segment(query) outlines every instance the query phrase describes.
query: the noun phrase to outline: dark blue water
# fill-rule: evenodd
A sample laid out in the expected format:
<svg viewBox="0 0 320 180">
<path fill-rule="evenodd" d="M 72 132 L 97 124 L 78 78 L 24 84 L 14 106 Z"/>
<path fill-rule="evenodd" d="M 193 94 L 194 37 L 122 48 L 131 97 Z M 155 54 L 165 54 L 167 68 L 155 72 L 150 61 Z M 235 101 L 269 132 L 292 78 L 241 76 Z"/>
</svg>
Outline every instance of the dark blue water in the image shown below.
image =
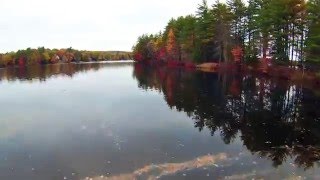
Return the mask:
<svg viewBox="0 0 320 180">
<path fill-rule="evenodd" d="M 68 64 L 5 69 L 0 69 L 0 179 L 91 179 L 95 180 L 108 179 L 243 179 L 263 178 L 267 179 L 304 178 L 319 179 L 320 175 L 318 166 L 320 157 L 320 113 L 318 109 L 320 101 L 317 91 L 285 82 L 246 75 L 228 75 L 185 71 L 176 69 L 153 68 L 131 63 L 94 63 L 92 64 Z"/>
</svg>

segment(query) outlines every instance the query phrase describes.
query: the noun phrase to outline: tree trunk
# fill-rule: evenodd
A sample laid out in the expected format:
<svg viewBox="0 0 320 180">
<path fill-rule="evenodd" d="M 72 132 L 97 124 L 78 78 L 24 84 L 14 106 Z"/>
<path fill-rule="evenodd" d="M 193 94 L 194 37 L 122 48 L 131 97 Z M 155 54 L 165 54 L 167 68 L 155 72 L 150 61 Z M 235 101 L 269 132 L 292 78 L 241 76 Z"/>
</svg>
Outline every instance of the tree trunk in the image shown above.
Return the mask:
<svg viewBox="0 0 320 180">
<path fill-rule="evenodd" d="M 268 42 L 268 38 L 266 33 L 264 33 L 262 42 L 263 48 L 262 46 L 263 53 L 263 57 L 264 59 L 267 58 L 267 54 Z"/>
<path fill-rule="evenodd" d="M 285 50 L 284 54 L 286 55 L 285 59 L 288 60 L 289 60 L 289 56 L 290 58 L 289 53 L 290 53 L 289 48 L 289 33 L 290 35 L 289 29 L 289 25 L 288 22 L 285 26 L 284 30 L 285 34 L 284 33 L 285 45 Z"/>
<path fill-rule="evenodd" d="M 294 49 L 295 45 L 294 47 L 295 41 L 295 27 L 293 23 L 292 26 L 292 37 L 291 52 L 291 67 L 293 63 L 294 53 Z"/>
<path fill-rule="evenodd" d="M 227 49 L 228 50 L 227 48 L 228 46 L 227 42 L 226 42 L 223 47 L 225 47 L 223 49 L 223 53 L 224 61 L 229 63 L 230 58 L 229 60 L 228 55 Z"/>
<path fill-rule="evenodd" d="M 219 50 L 220 48 L 219 52 L 220 50 L 219 55 L 219 64 L 222 62 L 223 52 L 224 47 L 223 49 L 223 44 L 224 43 L 220 42 L 220 46 Z"/>
<path fill-rule="evenodd" d="M 181 50 L 182 52 L 181 47 L 179 44 L 178 49 L 178 56 L 180 63 L 182 60 L 182 53 Z"/>
</svg>

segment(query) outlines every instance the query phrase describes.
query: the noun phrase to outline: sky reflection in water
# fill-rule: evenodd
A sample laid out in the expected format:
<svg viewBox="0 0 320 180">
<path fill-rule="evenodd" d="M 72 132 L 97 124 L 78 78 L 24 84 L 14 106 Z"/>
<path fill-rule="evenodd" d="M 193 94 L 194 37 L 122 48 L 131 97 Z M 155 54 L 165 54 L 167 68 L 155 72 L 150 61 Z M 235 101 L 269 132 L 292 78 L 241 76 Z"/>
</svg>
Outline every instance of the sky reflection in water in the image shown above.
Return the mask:
<svg viewBox="0 0 320 180">
<path fill-rule="evenodd" d="M 320 101 L 310 90 L 264 79 L 258 79 L 251 77 L 226 76 L 160 68 L 147 68 L 129 63 L 95 63 L 87 64 L 52 65 L 41 67 L 30 67 L 26 69 L 0 69 L 1 100 L 0 127 L 0 179 L 103 179 L 107 177 L 115 179 L 196 179 L 211 179 L 216 178 L 243 179 L 264 177 L 268 179 L 296 177 L 304 177 L 319 178 L 318 168 L 319 152 L 319 113 L 316 108 Z"/>
</svg>

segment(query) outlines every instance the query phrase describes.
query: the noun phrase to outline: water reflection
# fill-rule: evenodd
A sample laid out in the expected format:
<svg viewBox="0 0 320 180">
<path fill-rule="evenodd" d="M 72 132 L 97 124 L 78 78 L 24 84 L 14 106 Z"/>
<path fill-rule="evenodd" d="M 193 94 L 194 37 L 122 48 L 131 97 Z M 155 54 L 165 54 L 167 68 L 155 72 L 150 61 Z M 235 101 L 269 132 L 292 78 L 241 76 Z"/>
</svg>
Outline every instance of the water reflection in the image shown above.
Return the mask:
<svg viewBox="0 0 320 180">
<path fill-rule="evenodd" d="M 70 64 L 8 69 L 0 69 L 0 92 L 0 179 L 20 180 L 69 179 L 134 179 L 211 179 L 250 179 L 255 178 L 282 179 L 292 177 L 300 177 L 319 179 L 318 167 L 311 168 L 318 161 L 318 139 L 316 135 L 318 130 L 317 121 L 318 113 L 316 109 L 318 98 L 310 91 L 297 86 L 251 77 L 226 76 L 160 68 L 143 67 L 129 63 L 97 63 L 93 64 Z M 273 160 L 276 164 L 284 163 L 276 169 L 272 167 L 272 162 L 268 158 Z M 298 162 L 293 163 L 291 156 Z M 295 165 L 301 165 L 302 169 Z"/>
<path fill-rule="evenodd" d="M 84 73 L 90 71 L 96 71 L 107 66 L 109 67 L 116 68 L 127 66 L 133 63 L 130 61 L 115 61 L 113 62 L 107 62 L 101 63 L 103 62 L 91 63 L 76 63 L 64 64 L 42 65 L 36 65 L 24 67 L 18 67 L 4 68 L 0 69 L 0 82 L 4 80 L 9 81 L 29 81 L 31 82 L 36 80 L 42 82 L 54 77 L 63 76 L 71 78 L 77 74 Z"/>
<path fill-rule="evenodd" d="M 121 180 L 142 179 L 147 179 L 149 180 L 158 179 L 165 176 L 173 175 L 179 172 L 180 172 L 207 167 L 212 165 L 219 166 L 214 163 L 219 163 L 223 161 L 227 160 L 227 156 L 224 152 L 220 154 L 216 155 L 208 155 L 200 157 L 196 159 L 185 162 L 179 163 L 175 163 L 155 164 L 149 165 L 142 168 L 138 169 L 131 173 L 126 174 L 122 174 L 115 176 L 108 177 L 107 179 L 116 180 Z M 93 180 L 100 180 L 104 179 L 104 175 L 100 176 L 99 176 L 91 178 Z M 90 179 L 88 176 L 86 179 Z M 186 174 L 183 175 L 186 176 Z"/>
<path fill-rule="evenodd" d="M 320 161 L 320 112 L 318 108 L 320 104 L 320 97 L 316 96 L 311 90 L 283 81 L 269 79 L 262 77 L 258 78 L 250 75 L 226 75 L 209 73 L 191 72 L 180 70 L 174 70 L 161 67 L 160 68 L 146 67 L 140 64 L 135 64 L 134 71 L 134 77 L 137 79 L 139 87 L 145 90 L 153 89 L 163 93 L 165 99 L 169 107 L 178 111 L 183 111 L 194 120 L 195 127 L 201 131 L 205 128 L 209 129 L 212 135 L 218 133 L 226 144 L 232 143 L 239 135 L 244 146 L 254 154 L 271 160 L 276 167 L 286 162 L 289 158 L 293 158 L 295 165 L 305 169 L 313 167 Z"/>
</svg>

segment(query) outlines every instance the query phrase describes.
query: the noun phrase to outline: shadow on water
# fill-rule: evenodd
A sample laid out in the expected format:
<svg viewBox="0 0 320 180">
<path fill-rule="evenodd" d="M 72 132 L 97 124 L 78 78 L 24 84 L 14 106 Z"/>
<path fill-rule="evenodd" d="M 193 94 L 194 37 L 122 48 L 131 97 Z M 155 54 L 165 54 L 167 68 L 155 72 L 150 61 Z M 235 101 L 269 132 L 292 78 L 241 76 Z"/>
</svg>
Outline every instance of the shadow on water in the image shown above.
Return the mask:
<svg viewBox="0 0 320 180">
<path fill-rule="evenodd" d="M 318 108 L 320 104 L 320 97 L 316 96 L 312 91 L 301 87 L 272 79 L 260 78 L 248 75 L 244 76 L 236 75 L 227 75 L 168 69 L 164 67 L 145 67 L 140 64 L 135 64 L 134 71 L 134 76 L 138 82 L 138 86 L 142 89 L 147 90 L 151 89 L 156 90 L 162 93 L 166 102 L 170 108 L 185 113 L 194 120 L 194 126 L 201 131 L 205 128 L 209 129 L 212 135 L 219 133 L 225 144 L 230 144 L 239 136 L 243 144 L 252 153 L 271 160 L 276 167 L 285 163 L 287 159 L 293 158 L 295 164 L 302 168 L 307 169 L 315 166 L 320 159 L 320 112 Z"/>
</svg>

